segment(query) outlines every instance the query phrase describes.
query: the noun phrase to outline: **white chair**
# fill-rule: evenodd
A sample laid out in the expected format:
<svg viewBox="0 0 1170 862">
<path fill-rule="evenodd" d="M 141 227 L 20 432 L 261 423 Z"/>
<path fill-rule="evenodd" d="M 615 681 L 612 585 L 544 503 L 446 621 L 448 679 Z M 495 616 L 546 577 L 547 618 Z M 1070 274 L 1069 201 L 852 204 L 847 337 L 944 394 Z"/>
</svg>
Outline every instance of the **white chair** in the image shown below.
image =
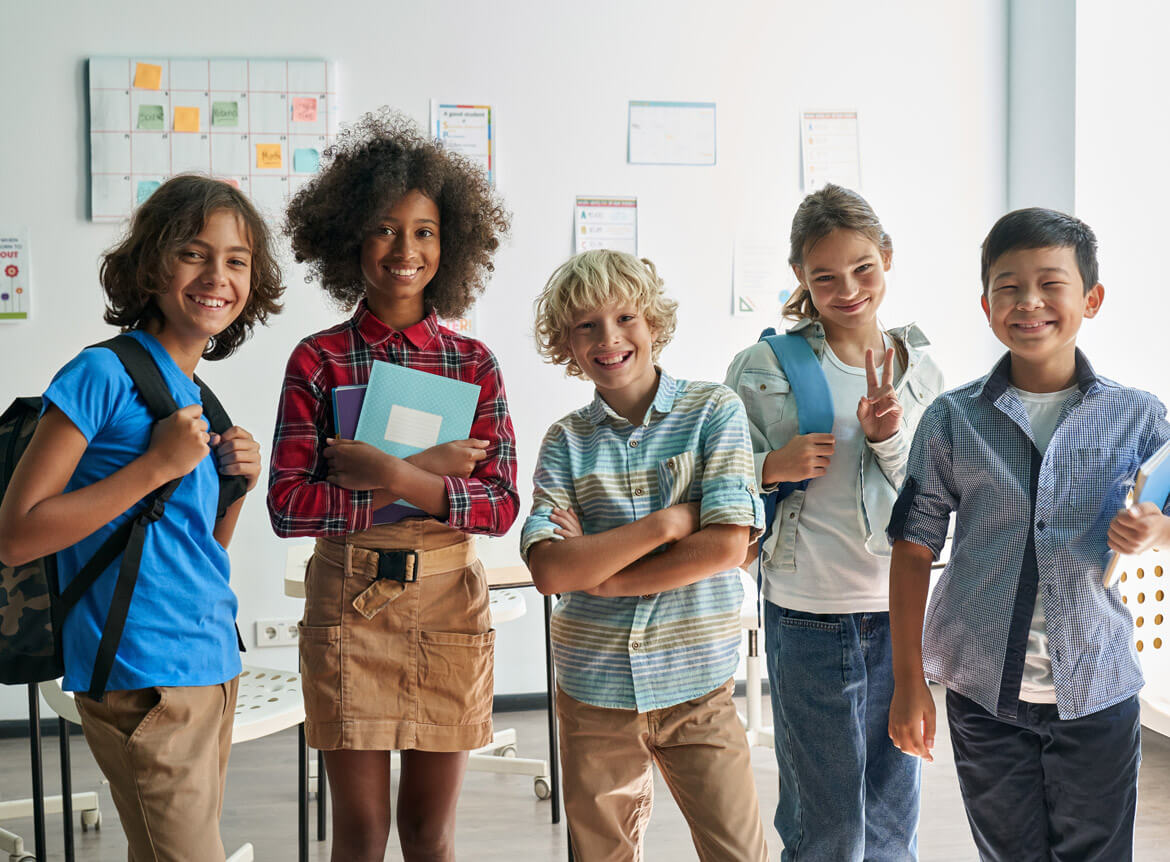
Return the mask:
<svg viewBox="0 0 1170 862">
<path fill-rule="evenodd" d="M 1170 737 L 1170 599 L 1170 554 L 1156 550 L 1125 560 L 1125 568 L 1119 578 L 1119 588 L 1124 602 L 1134 617 L 1136 645 L 1146 682 L 1140 696 L 1142 724 L 1148 729 Z"/>
<path fill-rule="evenodd" d="M 758 590 L 755 578 L 742 569 L 738 569 L 744 589 L 744 601 L 741 607 L 741 627 L 747 631 L 747 651 L 745 657 L 746 681 L 745 685 L 746 715 L 740 715 L 750 746 L 774 747 L 774 732 L 772 727 L 763 725 L 761 656 L 760 651 L 761 612 L 757 599 Z"/>
<path fill-rule="evenodd" d="M 552 793 L 548 761 L 517 757 L 517 735 L 515 729 L 493 730 L 491 743 L 469 753 L 468 770 L 505 774 L 532 775 L 534 793 L 541 800 L 549 799 Z M 305 596 L 304 578 L 307 566 L 313 552 L 314 544 L 300 543 L 287 548 L 284 581 L 284 591 L 287 596 L 301 598 Z M 516 589 L 492 589 L 489 595 L 490 608 L 493 627 L 523 616 L 527 609 L 523 597 Z M 392 755 L 392 769 L 399 766 L 399 754 L 395 751 Z"/>
</svg>

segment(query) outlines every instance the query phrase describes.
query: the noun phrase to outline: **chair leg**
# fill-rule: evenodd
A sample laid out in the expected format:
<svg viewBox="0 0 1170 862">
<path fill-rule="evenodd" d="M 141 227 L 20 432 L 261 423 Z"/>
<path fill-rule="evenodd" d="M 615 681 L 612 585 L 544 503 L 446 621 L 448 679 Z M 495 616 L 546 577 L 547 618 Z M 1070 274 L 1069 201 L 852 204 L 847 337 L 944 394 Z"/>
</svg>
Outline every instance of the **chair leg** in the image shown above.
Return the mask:
<svg viewBox="0 0 1170 862">
<path fill-rule="evenodd" d="M 298 727 L 298 737 L 299 741 L 298 758 L 299 791 L 298 808 L 298 856 L 299 862 L 308 862 L 308 838 L 309 830 L 308 807 L 308 774 L 309 754 L 306 739 L 304 723 L 300 723 Z"/>
<path fill-rule="evenodd" d="M 38 860 L 47 860 L 44 790 L 40 727 L 39 692 L 36 684 L 31 682 L 28 686 L 29 710 L 29 727 L 32 773 L 32 788 L 34 815 L 34 852 Z"/>
<path fill-rule="evenodd" d="M 552 600 L 550 596 L 544 596 L 544 630 L 545 638 L 547 705 L 549 736 L 549 758 L 551 790 L 551 821 L 554 825 L 560 822 L 560 804 L 561 798 L 560 773 L 558 751 L 557 724 L 555 704 L 555 676 L 552 652 L 551 629 Z"/>
<path fill-rule="evenodd" d="M 64 718 L 59 716 L 58 721 L 62 797 L 63 831 L 65 854 L 65 862 L 75 862 L 75 854 L 73 820 L 70 748 L 68 723 Z"/>
<path fill-rule="evenodd" d="M 317 777 L 317 839 L 319 843 L 326 840 L 327 790 L 327 780 L 323 752 L 318 750 L 317 755 L 318 766 Z"/>
</svg>

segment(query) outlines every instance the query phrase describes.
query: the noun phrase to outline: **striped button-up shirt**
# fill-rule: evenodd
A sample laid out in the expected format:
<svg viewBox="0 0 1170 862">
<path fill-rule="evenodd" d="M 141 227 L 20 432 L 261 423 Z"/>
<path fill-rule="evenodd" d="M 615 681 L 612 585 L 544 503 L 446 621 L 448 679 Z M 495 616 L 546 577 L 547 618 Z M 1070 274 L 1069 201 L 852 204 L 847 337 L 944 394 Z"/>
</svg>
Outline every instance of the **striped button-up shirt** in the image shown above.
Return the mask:
<svg viewBox="0 0 1170 862">
<path fill-rule="evenodd" d="M 755 536 L 763 525 L 762 506 L 754 485 L 750 435 L 742 403 L 730 389 L 715 383 L 676 381 L 662 371 L 655 398 L 643 422 L 635 426 L 616 414 L 601 397 L 553 424 L 544 440 L 535 472 L 533 509 L 522 531 L 521 552 L 546 539 L 559 540 L 549 516 L 553 508 L 574 509 L 586 534 L 600 533 L 644 517 L 657 510 L 681 502 L 701 502 L 700 526 L 723 524 L 749 526 Z M 649 596 L 603 598 L 576 591 L 562 596 L 553 613 L 552 639 L 559 686 L 574 699 L 597 706 L 644 711 L 671 706 L 710 692 L 732 676 L 737 665 L 743 590 L 737 570 L 718 573 L 693 584 Z"/>
<path fill-rule="evenodd" d="M 906 480 L 890 521 L 890 537 L 929 547 L 937 559 L 946 536 L 950 512 L 958 512 L 951 555 L 931 598 L 924 627 L 923 660 L 926 675 L 978 703 L 994 715 L 1015 717 L 1029 626 L 1038 593 L 1043 601 L 1058 711 L 1062 719 L 1082 717 L 1124 700 L 1142 689 L 1143 679 L 1133 639 L 1133 621 L 1116 588 L 1102 587 L 1109 523 L 1125 503 L 1140 464 L 1170 437 L 1165 408 L 1154 396 L 1096 376 L 1084 355 L 1077 351 L 1077 388 L 1062 405 L 1059 422 L 1044 453 L 1036 450 L 1026 410 L 1010 383 L 1010 353 L 984 378 L 943 394 L 923 414 L 911 447 Z"/>
<path fill-rule="evenodd" d="M 282 537 L 340 535 L 368 529 L 372 516 L 371 491 L 349 491 L 326 481 L 327 464 L 323 456 L 326 438 L 335 435 L 331 391 L 337 386 L 367 384 L 375 359 L 480 385 L 481 390 L 469 437 L 490 441 L 486 453 L 469 478 L 444 477 L 450 509 L 447 524 L 466 533 L 500 535 L 508 531 L 518 513 L 514 433 L 505 398 L 502 378 L 495 358 L 482 342 L 457 334 L 439 325 L 433 313 L 402 332 L 390 328 L 370 312 L 363 298 L 351 320 L 305 338 L 297 345 L 288 361 L 273 438 L 267 503 L 275 532 Z"/>
</svg>

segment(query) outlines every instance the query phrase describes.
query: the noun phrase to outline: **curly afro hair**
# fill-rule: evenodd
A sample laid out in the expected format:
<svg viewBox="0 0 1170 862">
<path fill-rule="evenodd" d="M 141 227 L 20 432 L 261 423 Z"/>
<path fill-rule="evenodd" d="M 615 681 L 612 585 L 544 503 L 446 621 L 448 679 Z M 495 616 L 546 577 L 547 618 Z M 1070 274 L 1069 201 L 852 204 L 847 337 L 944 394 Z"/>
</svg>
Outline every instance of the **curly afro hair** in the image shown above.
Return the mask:
<svg viewBox="0 0 1170 862">
<path fill-rule="evenodd" d="M 231 355 L 249 336 L 257 323 L 264 324 L 270 315 L 279 313 L 284 286 L 268 227 L 246 195 L 225 182 L 197 174 L 180 174 L 165 182 L 136 210 L 125 237 L 102 256 L 99 278 L 106 295 L 105 321 L 126 331 L 164 322 L 156 298 L 168 291 L 173 266 L 181 249 L 201 232 L 211 214 L 224 209 L 233 212 L 247 235 L 251 250 L 250 294 L 243 310 L 228 327 L 210 339 L 202 357 L 214 361 Z"/>
<path fill-rule="evenodd" d="M 336 142 L 324 152 L 325 165 L 321 173 L 295 194 L 288 207 L 284 231 L 290 238 L 296 261 L 309 264 L 308 281 L 318 277 L 322 287 L 344 309 L 350 309 L 365 295 L 366 289 L 360 266 L 361 245 L 385 210 L 412 190 L 419 190 L 436 203 L 440 214 L 441 252 L 437 272 L 424 291 L 425 307 L 443 317 L 459 317 L 474 303 L 494 268 L 491 257 L 509 228 L 510 219 L 482 171 L 469 160 L 444 148 L 440 143 L 424 136 L 407 116 L 386 108 L 363 115 L 356 123 L 343 129 Z"/>
</svg>

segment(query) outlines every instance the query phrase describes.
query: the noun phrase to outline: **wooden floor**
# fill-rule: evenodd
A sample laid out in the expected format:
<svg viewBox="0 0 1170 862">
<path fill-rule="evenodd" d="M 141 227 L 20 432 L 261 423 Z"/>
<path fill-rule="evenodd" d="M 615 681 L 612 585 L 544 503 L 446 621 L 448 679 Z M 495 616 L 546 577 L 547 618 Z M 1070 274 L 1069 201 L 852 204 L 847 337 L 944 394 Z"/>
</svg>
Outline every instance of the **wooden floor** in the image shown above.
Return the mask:
<svg viewBox="0 0 1170 862">
<path fill-rule="evenodd" d="M 254 843 L 257 862 L 296 860 L 296 731 L 289 731 L 238 746 L 232 753 L 222 831 L 229 852 L 247 840 Z M 537 800 L 528 777 L 468 773 L 460 803 L 457 845 L 460 860 L 560 860 L 565 858 L 564 824 L 550 824 L 550 802 Z M 924 770 L 919 857 L 926 862 L 953 862 L 976 859 L 958 790 L 944 721 L 940 730 L 935 763 Z M 1170 859 L 1170 740 L 1147 731 L 1144 738 L 1137 831 L 1137 860 Z M 656 784 L 656 805 L 646 841 L 648 862 L 696 859 L 685 823 L 660 779 Z M 76 829 L 78 862 L 124 862 L 126 847 L 107 788 L 99 788 L 104 828 L 86 833 Z M 21 740 L 0 740 L 0 800 L 28 795 L 28 744 Z M 777 796 L 777 772 L 771 749 L 758 748 L 752 752 L 762 811 L 773 859 L 779 860 L 780 844 L 770 823 Z M 497 727 L 517 727 L 521 756 L 546 757 L 546 726 L 543 712 L 522 712 L 496 715 Z M 99 787 L 99 773 L 81 738 L 75 736 L 72 750 L 75 792 Z M 49 860 L 63 860 L 60 816 L 49 817 Z M 56 739 L 46 739 L 46 779 L 50 792 L 57 792 Z M 32 820 L 10 820 L 0 825 L 22 836 L 31 850 Z M 328 843 L 311 843 L 310 860 L 329 860 Z M 401 859 L 393 838 L 385 859 Z"/>
</svg>

